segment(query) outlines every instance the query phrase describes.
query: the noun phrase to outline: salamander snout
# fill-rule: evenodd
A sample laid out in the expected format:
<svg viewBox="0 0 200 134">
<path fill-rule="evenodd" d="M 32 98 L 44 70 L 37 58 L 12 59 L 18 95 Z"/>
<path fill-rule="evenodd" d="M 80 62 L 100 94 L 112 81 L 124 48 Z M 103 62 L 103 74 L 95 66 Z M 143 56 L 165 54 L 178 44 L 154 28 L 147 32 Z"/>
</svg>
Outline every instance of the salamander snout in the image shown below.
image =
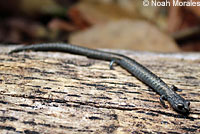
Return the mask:
<svg viewBox="0 0 200 134">
<path fill-rule="evenodd" d="M 184 102 L 180 102 L 175 105 L 175 109 L 179 112 L 183 114 L 189 114 L 189 109 L 190 111 L 189 105 L 190 107 L 190 102 L 188 101 L 182 101 Z"/>
</svg>

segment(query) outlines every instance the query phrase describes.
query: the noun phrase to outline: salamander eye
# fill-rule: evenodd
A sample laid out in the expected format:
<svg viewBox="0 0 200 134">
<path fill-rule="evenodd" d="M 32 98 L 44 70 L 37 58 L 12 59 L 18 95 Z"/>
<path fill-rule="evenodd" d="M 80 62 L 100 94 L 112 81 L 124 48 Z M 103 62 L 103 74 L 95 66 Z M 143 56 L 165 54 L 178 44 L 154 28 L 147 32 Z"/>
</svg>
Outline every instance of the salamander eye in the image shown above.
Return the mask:
<svg viewBox="0 0 200 134">
<path fill-rule="evenodd" d="M 183 109 L 184 107 L 184 105 L 183 104 L 179 104 L 177 105 L 178 109 Z"/>
</svg>

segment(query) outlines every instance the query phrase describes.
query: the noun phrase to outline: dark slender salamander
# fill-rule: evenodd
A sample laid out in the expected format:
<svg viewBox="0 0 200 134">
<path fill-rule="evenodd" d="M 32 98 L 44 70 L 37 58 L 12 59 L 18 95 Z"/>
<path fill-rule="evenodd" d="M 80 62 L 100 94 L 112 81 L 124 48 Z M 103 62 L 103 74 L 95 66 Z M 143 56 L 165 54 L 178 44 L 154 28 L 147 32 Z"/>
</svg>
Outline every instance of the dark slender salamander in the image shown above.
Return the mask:
<svg viewBox="0 0 200 134">
<path fill-rule="evenodd" d="M 191 102 L 187 101 L 175 92 L 176 90 L 177 92 L 178 88 L 174 86 L 170 87 L 163 81 L 160 78 L 150 71 L 145 67 L 134 60 L 123 55 L 97 50 L 82 47 L 63 43 L 49 43 L 45 44 L 37 44 L 33 45 L 25 46 L 12 50 L 9 54 L 13 53 L 27 50 L 40 51 L 52 51 L 67 52 L 73 54 L 81 55 L 86 56 L 89 58 L 111 61 L 110 66 L 111 69 L 114 62 L 118 64 L 144 83 L 154 89 L 154 91 L 158 93 L 160 96 L 160 100 L 161 104 L 165 107 L 164 99 L 165 100 L 167 100 L 174 110 L 182 114 L 188 115 L 190 110 L 189 107 L 190 103 Z"/>
</svg>

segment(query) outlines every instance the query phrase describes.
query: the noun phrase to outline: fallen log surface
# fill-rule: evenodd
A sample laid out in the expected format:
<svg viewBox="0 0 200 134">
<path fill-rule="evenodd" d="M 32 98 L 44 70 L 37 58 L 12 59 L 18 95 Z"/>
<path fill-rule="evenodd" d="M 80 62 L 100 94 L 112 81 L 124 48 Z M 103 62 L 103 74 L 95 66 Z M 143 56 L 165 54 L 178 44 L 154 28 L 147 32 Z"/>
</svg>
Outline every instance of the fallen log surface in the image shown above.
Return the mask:
<svg viewBox="0 0 200 134">
<path fill-rule="evenodd" d="M 22 52 L 11 55 L 8 55 L 7 52 L 14 47 L 10 47 L 0 46 L 0 133 L 32 133 L 36 134 L 43 133 L 53 134 L 58 133 L 134 133 L 169 133 L 173 134 L 192 133 L 200 133 L 200 54 L 196 53 L 184 53 L 168 54 L 141 52 L 137 52 L 120 50 L 111 50 L 114 52 L 123 54 L 135 59 L 160 77 L 170 85 L 175 85 L 184 91 L 178 93 L 191 102 L 191 113 L 188 117 L 178 114 L 169 106 L 167 109 L 162 107 L 159 101 L 159 96 L 148 87 L 134 77 L 121 67 L 116 65 L 113 70 L 109 70 L 109 62 L 91 59 L 81 56 L 73 55 L 65 53 L 53 52 Z"/>
</svg>

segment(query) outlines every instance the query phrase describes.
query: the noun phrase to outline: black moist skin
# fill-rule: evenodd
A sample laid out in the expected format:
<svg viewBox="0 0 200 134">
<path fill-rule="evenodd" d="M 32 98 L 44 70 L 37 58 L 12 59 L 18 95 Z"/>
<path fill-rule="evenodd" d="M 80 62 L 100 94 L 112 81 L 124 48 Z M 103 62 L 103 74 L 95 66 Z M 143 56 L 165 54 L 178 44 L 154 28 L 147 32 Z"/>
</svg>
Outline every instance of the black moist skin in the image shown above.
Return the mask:
<svg viewBox="0 0 200 134">
<path fill-rule="evenodd" d="M 79 55 L 86 56 L 89 58 L 97 59 L 102 60 L 111 61 L 110 68 L 112 68 L 113 63 L 116 63 L 129 72 L 134 76 L 150 87 L 156 92 L 160 95 L 160 100 L 162 105 L 165 106 L 164 100 L 167 100 L 174 110 L 181 114 L 188 115 L 190 110 L 189 106 L 190 102 L 186 100 L 174 91 L 178 90 L 178 88 L 174 86 L 170 87 L 162 80 L 157 76 L 145 67 L 133 59 L 130 58 L 119 54 L 101 51 L 99 50 L 91 49 L 79 46 L 63 43 L 46 43 L 42 44 L 35 44 L 14 49 L 8 54 L 11 54 L 17 52 L 29 50 L 38 51 L 54 51 L 65 52 Z"/>
</svg>

